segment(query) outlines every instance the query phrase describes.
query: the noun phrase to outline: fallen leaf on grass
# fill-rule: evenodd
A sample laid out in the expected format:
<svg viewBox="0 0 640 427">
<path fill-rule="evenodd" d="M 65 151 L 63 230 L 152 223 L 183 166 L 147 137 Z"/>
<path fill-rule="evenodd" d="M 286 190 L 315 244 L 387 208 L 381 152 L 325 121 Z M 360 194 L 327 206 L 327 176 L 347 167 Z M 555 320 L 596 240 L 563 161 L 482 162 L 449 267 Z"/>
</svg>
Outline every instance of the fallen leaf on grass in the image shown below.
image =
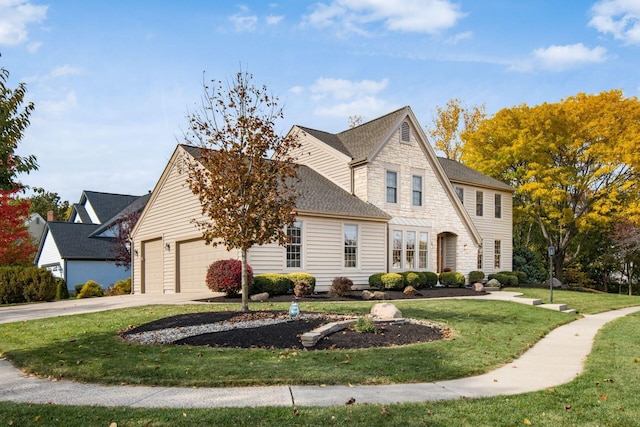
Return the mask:
<svg viewBox="0 0 640 427">
<path fill-rule="evenodd" d="M 390 414 L 389 413 L 388 408 L 383 406 L 381 410 L 381 414 L 386 415 Z"/>
<path fill-rule="evenodd" d="M 530 420 L 525 418 L 523 422 L 524 425 L 528 425 L 528 426 L 532 425 L 531 421 Z"/>
<path fill-rule="evenodd" d="M 572 406 L 565 406 L 565 411 L 569 412 L 570 411 L 572 410 Z"/>
<path fill-rule="evenodd" d="M 601 395 L 600 398 L 601 401 L 605 401 L 607 400 L 607 396 L 605 395 Z"/>
<path fill-rule="evenodd" d="M 356 399 L 352 397 L 348 400 L 347 399 L 346 405 L 350 405 L 356 402 Z"/>
</svg>

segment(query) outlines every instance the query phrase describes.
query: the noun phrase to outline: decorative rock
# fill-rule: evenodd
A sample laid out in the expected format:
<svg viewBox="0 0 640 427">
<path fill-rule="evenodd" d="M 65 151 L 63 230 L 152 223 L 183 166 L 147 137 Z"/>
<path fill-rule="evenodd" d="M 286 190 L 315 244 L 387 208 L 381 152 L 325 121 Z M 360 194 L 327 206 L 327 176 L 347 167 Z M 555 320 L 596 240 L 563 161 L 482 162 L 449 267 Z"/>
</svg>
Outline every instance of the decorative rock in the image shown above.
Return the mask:
<svg viewBox="0 0 640 427">
<path fill-rule="evenodd" d="M 371 310 L 371 315 L 375 318 L 386 320 L 402 318 L 402 314 L 400 310 L 394 305 L 390 303 L 378 303 L 373 306 Z"/>
<path fill-rule="evenodd" d="M 375 299 L 374 294 L 375 293 L 367 290 L 363 290 L 362 295 L 362 299 L 364 300 L 368 300 Z"/>
<path fill-rule="evenodd" d="M 387 293 L 382 291 L 375 291 L 373 294 L 373 299 L 378 300 L 385 300 L 389 299 L 389 297 Z"/>
<path fill-rule="evenodd" d="M 558 279 L 555 277 L 553 277 L 553 279 L 552 284 L 553 288 L 562 288 L 563 286 L 562 282 Z M 547 280 L 547 284 L 549 283 Z"/>
<path fill-rule="evenodd" d="M 412 286 L 408 285 L 410 286 L 405 287 L 405 288 L 403 291 L 404 294 L 410 296 L 415 296 L 416 292 L 417 293 L 416 289 Z"/>
<path fill-rule="evenodd" d="M 479 292 L 483 292 L 485 289 L 483 284 L 481 283 L 475 283 L 473 286 L 474 291 Z"/>
<path fill-rule="evenodd" d="M 499 281 L 495 279 L 492 279 L 488 281 L 486 285 L 489 287 L 501 287 L 501 285 Z"/>
<path fill-rule="evenodd" d="M 256 294 L 250 296 L 250 300 L 256 302 L 263 302 L 268 300 L 270 296 L 269 293 L 265 292 Z"/>
</svg>

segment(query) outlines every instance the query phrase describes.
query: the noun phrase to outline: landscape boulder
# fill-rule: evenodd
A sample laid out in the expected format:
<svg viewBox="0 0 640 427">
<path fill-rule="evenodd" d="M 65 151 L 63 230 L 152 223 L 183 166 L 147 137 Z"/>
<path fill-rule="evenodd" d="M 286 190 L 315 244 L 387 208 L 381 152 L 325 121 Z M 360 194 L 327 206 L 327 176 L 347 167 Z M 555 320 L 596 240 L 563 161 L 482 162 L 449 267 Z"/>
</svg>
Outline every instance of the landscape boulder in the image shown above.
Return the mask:
<svg viewBox="0 0 640 427">
<path fill-rule="evenodd" d="M 484 285 L 481 283 L 478 282 L 473 285 L 473 289 L 477 292 L 481 292 L 485 291 Z"/>
<path fill-rule="evenodd" d="M 501 283 L 496 279 L 495 278 L 490 280 L 489 280 L 486 285 L 488 287 L 495 287 L 499 288 L 501 287 Z"/>
<path fill-rule="evenodd" d="M 405 288 L 403 291 L 404 294 L 410 296 L 415 296 L 417 292 L 415 288 L 414 287 L 409 285 L 410 286 L 405 287 Z"/>
<path fill-rule="evenodd" d="M 373 299 L 378 300 L 385 300 L 389 299 L 389 295 L 385 292 L 381 291 L 375 291 L 373 294 Z"/>
<path fill-rule="evenodd" d="M 374 299 L 374 292 L 369 291 L 367 290 L 363 290 L 362 293 L 362 299 L 365 300 L 370 300 Z"/>
<path fill-rule="evenodd" d="M 390 303 L 378 303 L 373 306 L 371 310 L 371 315 L 375 318 L 382 320 L 390 320 L 395 319 L 402 318 L 402 314 L 400 310 L 394 305 Z"/>
<path fill-rule="evenodd" d="M 250 296 L 250 300 L 254 302 L 263 302 L 268 300 L 270 296 L 268 292 L 265 292 L 256 294 Z"/>
</svg>

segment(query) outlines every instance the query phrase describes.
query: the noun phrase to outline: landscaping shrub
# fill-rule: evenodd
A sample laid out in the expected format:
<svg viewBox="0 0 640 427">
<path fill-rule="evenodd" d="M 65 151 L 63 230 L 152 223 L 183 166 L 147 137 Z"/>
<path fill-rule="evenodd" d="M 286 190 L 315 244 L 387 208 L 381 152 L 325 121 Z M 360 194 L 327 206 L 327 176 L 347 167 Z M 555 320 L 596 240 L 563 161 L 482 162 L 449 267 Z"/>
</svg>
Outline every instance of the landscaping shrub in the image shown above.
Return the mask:
<svg viewBox="0 0 640 427">
<path fill-rule="evenodd" d="M 117 282 L 112 286 L 105 291 L 105 296 L 122 295 L 126 295 L 131 293 L 131 278 L 127 278 Z"/>
<path fill-rule="evenodd" d="M 485 273 L 481 271 L 471 271 L 469 274 L 469 283 L 472 284 L 477 283 L 481 283 L 482 281 L 485 277 Z"/>
<path fill-rule="evenodd" d="M 313 288 L 308 281 L 304 280 L 300 280 L 295 283 L 294 288 L 294 295 L 297 297 L 303 297 L 311 295 L 313 292 Z"/>
<path fill-rule="evenodd" d="M 421 278 L 419 274 L 415 272 L 408 272 L 405 274 L 403 274 L 404 280 L 404 284 L 407 286 L 411 286 L 417 289 L 420 288 Z"/>
<path fill-rule="evenodd" d="M 58 300 L 69 299 L 70 297 L 68 289 L 66 283 L 63 279 L 58 278 L 57 280 L 56 291 L 56 295 L 55 299 Z"/>
<path fill-rule="evenodd" d="M 84 283 L 80 284 L 76 284 L 74 287 L 76 296 L 77 295 L 79 294 L 81 290 L 84 285 Z"/>
<path fill-rule="evenodd" d="M 526 272 L 520 271 L 513 271 L 512 274 L 514 275 L 518 278 L 518 282 L 519 284 L 523 284 L 527 283 L 528 279 Z"/>
<path fill-rule="evenodd" d="M 337 277 L 334 278 L 330 287 L 329 293 L 334 296 L 338 296 L 341 297 L 349 295 L 353 284 L 352 280 L 348 278 L 344 277 Z"/>
<path fill-rule="evenodd" d="M 0 303 L 8 304 L 37 301 L 50 301 L 55 299 L 58 282 L 51 272 L 44 268 L 39 268 L 30 264 L 29 266 L 6 266 L 0 267 Z"/>
<path fill-rule="evenodd" d="M 228 296 L 232 296 L 241 292 L 242 288 L 242 264 L 240 260 L 234 259 L 217 260 L 209 266 L 206 278 L 207 285 L 213 292 L 223 292 Z M 251 267 L 247 265 L 248 275 L 248 283 L 251 283 L 253 275 Z"/>
<path fill-rule="evenodd" d="M 353 326 L 354 330 L 359 333 L 377 333 L 377 329 L 372 319 L 365 317 L 360 317 Z"/>
<path fill-rule="evenodd" d="M 461 273 L 449 271 L 444 271 L 446 272 L 441 273 L 439 277 L 440 283 L 448 287 L 464 287 L 465 283 L 465 276 Z"/>
<path fill-rule="evenodd" d="M 286 275 L 278 273 L 265 273 L 254 276 L 254 281 L 255 292 L 266 292 L 272 295 L 286 295 L 293 287 L 293 282 Z"/>
<path fill-rule="evenodd" d="M 370 286 L 375 288 L 382 289 L 384 288 L 382 280 L 382 276 L 387 273 L 380 272 L 382 273 L 376 273 L 370 276 L 368 280 L 368 282 Z"/>
<path fill-rule="evenodd" d="M 81 298 L 100 297 L 104 295 L 103 289 L 101 285 L 92 280 L 88 280 L 82 287 L 80 291 L 77 296 L 77 298 Z"/>
<path fill-rule="evenodd" d="M 548 272 L 543 261 L 541 259 L 536 253 L 525 247 L 514 248 L 513 257 L 513 270 L 522 271 L 527 275 L 525 279 L 527 283 L 538 284 L 545 282 L 548 278 Z"/>
<path fill-rule="evenodd" d="M 425 287 L 433 287 L 437 284 L 438 280 L 438 276 L 436 273 L 427 271 L 425 272 L 420 272 L 421 277 L 422 276 L 425 283 Z"/>
<path fill-rule="evenodd" d="M 402 290 L 404 287 L 404 279 L 402 275 L 397 273 L 385 273 L 381 278 L 383 285 L 384 289 L 393 290 Z"/>
<path fill-rule="evenodd" d="M 311 294 L 315 292 L 316 278 L 312 275 L 305 272 L 292 272 L 286 274 L 286 277 L 290 279 L 295 288 L 295 284 L 300 281 L 306 281 L 310 285 L 311 289 Z"/>
<path fill-rule="evenodd" d="M 494 279 L 498 280 L 503 287 L 508 286 L 517 286 L 518 284 L 518 280 L 517 276 L 511 274 L 499 273 L 495 273 L 488 276 L 489 280 Z"/>
</svg>

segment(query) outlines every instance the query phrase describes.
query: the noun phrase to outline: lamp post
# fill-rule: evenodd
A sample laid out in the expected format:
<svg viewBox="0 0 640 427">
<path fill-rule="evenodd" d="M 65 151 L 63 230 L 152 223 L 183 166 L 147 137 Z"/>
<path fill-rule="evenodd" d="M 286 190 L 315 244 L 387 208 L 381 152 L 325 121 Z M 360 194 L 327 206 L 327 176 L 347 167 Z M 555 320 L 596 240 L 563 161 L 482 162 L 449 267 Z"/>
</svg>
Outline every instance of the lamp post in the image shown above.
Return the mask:
<svg viewBox="0 0 640 427">
<path fill-rule="evenodd" d="M 555 247 L 552 245 L 548 247 L 548 252 L 550 263 L 550 280 L 549 284 L 550 290 L 550 304 L 554 303 L 553 302 L 553 257 L 555 254 Z"/>
</svg>

